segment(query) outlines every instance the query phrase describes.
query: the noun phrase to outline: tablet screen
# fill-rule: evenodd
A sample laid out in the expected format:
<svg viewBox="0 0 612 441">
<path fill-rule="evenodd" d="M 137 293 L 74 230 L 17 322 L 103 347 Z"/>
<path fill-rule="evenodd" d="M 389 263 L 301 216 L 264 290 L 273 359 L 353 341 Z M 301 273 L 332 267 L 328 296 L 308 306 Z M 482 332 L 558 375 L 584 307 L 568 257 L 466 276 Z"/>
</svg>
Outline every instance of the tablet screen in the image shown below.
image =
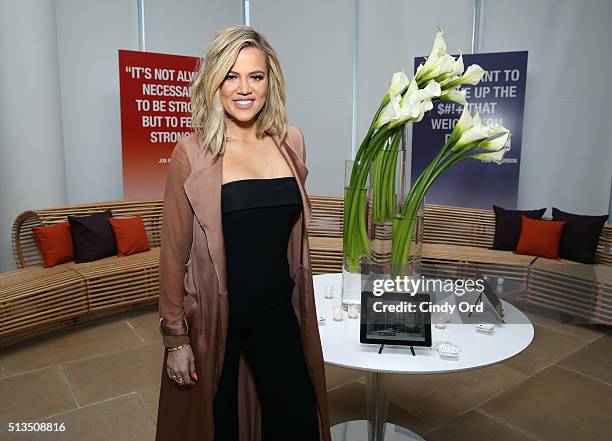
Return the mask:
<svg viewBox="0 0 612 441">
<path fill-rule="evenodd" d="M 429 310 L 430 298 L 429 294 L 418 294 L 387 292 L 380 296 L 375 296 L 372 292 L 362 291 L 360 339 L 361 343 L 418 346 L 431 346 L 431 314 Z"/>
</svg>

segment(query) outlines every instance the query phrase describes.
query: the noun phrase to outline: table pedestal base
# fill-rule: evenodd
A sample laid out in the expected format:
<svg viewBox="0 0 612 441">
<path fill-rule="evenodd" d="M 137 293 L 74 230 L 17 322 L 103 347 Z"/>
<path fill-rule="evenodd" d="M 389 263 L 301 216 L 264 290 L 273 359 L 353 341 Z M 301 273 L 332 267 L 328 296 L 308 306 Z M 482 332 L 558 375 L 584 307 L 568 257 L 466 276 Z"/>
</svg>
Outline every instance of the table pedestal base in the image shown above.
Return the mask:
<svg viewBox="0 0 612 441">
<path fill-rule="evenodd" d="M 368 422 L 365 420 L 355 420 L 338 424 L 331 428 L 332 441 L 368 441 Z M 384 441 L 425 441 L 424 439 L 415 433 L 403 427 L 389 423 L 386 423 L 386 429 L 384 433 Z"/>
<path fill-rule="evenodd" d="M 359 420 L 347 422 L 336 425 L 331 429 L 333 441 L 425 441 L 421 437 L 408 429 L 387 422 L 389 403 L 389 396 L 388 392 L 389 386 L 388 375 L 382 372 L 368 372 L 366 376 L 367 416 L 367 420 Z"/>
</svg>

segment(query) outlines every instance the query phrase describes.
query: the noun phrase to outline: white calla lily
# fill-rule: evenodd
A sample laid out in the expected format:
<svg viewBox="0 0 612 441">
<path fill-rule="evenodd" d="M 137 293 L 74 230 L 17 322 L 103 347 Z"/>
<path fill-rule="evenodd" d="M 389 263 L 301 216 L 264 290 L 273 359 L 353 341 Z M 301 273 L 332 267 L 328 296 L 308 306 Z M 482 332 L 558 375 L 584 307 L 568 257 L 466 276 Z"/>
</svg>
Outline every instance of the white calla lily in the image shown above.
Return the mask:
<svg viewBox="0 0 612 441">
<path fill-rule="evenodd" d="M 439 83 L 433 80 L 428 83 L 426 87 L 418 90 L 417 95 L 421 101 L 428 99 L 434 98 L 435 97 L 439 97 L 441 93 L 441 88 Z"/>
<path fill-rule="evenodd" d="M 433 105 L 430 99 L 427 99 L 422 102 L 422 110 L 425 111 L 425 112 L 430 110 L 433 109 Z"/>
<path fill-rule="evenodd" d="M 493 134 L 490 138 L 485 140 L 478 144 L 477 148 L 489 151 L 498 151 L 506 147 L 509 141 L 510 137 L 510 132 L 506 129 L 500 126 L 501 129 Z"/>
<path fill-rule="evenodd" d="M 440 100 L 451 101 L 456 102 L 465 106 L 467 104 L 466 95 L 466 89 L 460 90 L 459 86 L 448 90 L 444 90 L 439 96 Z"/>
<path fill-rule="evenodd" d="M 408 121 L 410 121 L 418 115 L 420 110 L 419 88 L 414 80 L 410 82 L 407 90 L 404 94 L 399 103 L 400 108 L 399 111 L 399 117 L 392 122 L 391 127 L 394 127 Z"/>
<path fill-rule="evenodd" d="M 429 100 L 426 100 L 421 103 L 420 110 L 418 116 L 411 122 L 419 122 L 423 119 L 425 112 L 431 110 L 433 107 L 433 103 L 432 105 L 431 100 L 427 99 Z"/>
<path fill-rule="evenodd" d="M 412 80 L 409 84 L 407 89 L 405 93 L 403 95 L 401 99 L 400 104 L 402 107 L 406 105 L 407 102 L 415 102 L 418 98 L 418 93 L 419 89 L 416 81 Z"/>
<path fill-rule="evenodd" d="M 448 76 L 439 82 L 443 90 L 450 89 L 458 86 L 455 82 L 461 78 L 459 75 L 452 75 Z M 455 84 L 454 86 L 451 84 Z M 451 86 L 448 85 L 450 84 Z"/>
<path fill-rule="evenodd" d="M 470 129 L 474 124 L 474 120 L 467 106 L 463 110 L 462 114 L 455 127 L 461 134 Z"/>
<path fill-rule="evenodd" d="M 377 129 L 381 127 L 385 124 L 392 121 L 396 120 L 400 118 L 400 99 L 399 95 L 391 93 L 389 102 L 382 111 L 376 123 L 375 128 Z"/>
<path fill-rule="evenodd" d="M 425 112 L 432 109 L 433 105 L 430 98 L 438 97 L 441 91 L 439 84 L 431 80 L 425 88 L 419 90 L 417 83 L 413 79 L 410 83 L 400 102 L 400 117 L 392 122 L 390 127 L 394 127 L 407 122 L 411 123 L 420 121 L 423 117 Z"/>
<path fill-rule="evenodd" d="M 444 85 L 455 79 L 459 78 L 463 72 L 464 68 L 463 60 L 461 51 L 459 50 L 460 54 L 456 60 L 452 59 L 452 56 L 449 55 L 450 59 L 449 61 L 451 64 L 450 68 L 446 68 L 446 72 L 439 75 L 434 78 L 444 89 Z"/>
<path fill-rule="evenodd" d="M 436 35 L 432 49 L 424 64 L 420 65 L 416 72 L 415 79 L 419 83 L 435 77 L 437 75 L 431 76 L 435 71 L 440 68 L 441 61 L 446 53 L 446 45 L 443 36 L 443 30 L 439 27 Z"/>
<path fill-rule="evenodd" d="M 401 72 L 397 72 L 393 74 L 391 84 L 389 89 L 389 93 L 398 95 L 402 93 L 409 83 L 409 79 L 403 69 Z"/>
<path fill-rule="evenodd" d="M 482 124 L 480 117 L 477 111 L 473 119 L 473 123 L 472 127 L 463 133 L 455 145 L 452 149 L 454 151 L 460 150 L 475 143 L 483 140 L 491 136 L 492 129 L 489 126 Z"/>
<path fill-rule="evenodd" d="M 425 67 L 430 67 L 426 64 L 429 62 L 430 66 L 446 53 L 446 45 L 443 36 L 444 32 L 439 26 L 438 28 L 434 42 L 428 58 L 426 59 Z"/>
<path fill-rule="evenodd" d="M 451 74 L 454 70 L 455 63 L 455 59 L 449 54 L 445 54 L 442 58 L 437 67 L 437 69 L 434 73 L 434 79 L 442 75 L 446 75 Z"/>
<path fill-rule="evenodd" d="M 452 77 L 442 82 L 443 89 L 452 88 L 464 84 L 477 85 L 480 81 L 486 72 L 483 68 L 476 64 L 473 64 L 468 67 L 464 74 L 458 77 Z"/>
<path fill-rule="evenodd" d="M 450 135 L 449 142 L 453 143 L 460 139 L 463 133 L 467 132 L 473 125 L 473 119 L 469 111 L 468 106 L 464 106 L 462 113 L 459 119 L 455 125 Z"/>
<path fill-rule="evenodd" d="M 499 164 L 503 163 L 503 159 L 506 153 L 511 148 L 507 147 L 504 147 L 499 150 L 483 153 L 479 153 L 471 155 L 469 157 L 480 160 L 489 161 L 495 162 Z"/>
<path fill-rule="evenodd" d="M 464 65 L 462 56 L 462 52 L 459 50 L 460 55 L 459 56 L 454 62 L 452 68 L 451 74 L 454 76 L 457 75 L 462 75 L 464 70 Z"/>
<path fill-rule="evenodd" d="M 480 81 L 486 72 L 483 68 L 476 64 L 472 64 L 474 65 L 470 65 L 462 76 L 462 84 L 477 85 Z"/>
</svg>

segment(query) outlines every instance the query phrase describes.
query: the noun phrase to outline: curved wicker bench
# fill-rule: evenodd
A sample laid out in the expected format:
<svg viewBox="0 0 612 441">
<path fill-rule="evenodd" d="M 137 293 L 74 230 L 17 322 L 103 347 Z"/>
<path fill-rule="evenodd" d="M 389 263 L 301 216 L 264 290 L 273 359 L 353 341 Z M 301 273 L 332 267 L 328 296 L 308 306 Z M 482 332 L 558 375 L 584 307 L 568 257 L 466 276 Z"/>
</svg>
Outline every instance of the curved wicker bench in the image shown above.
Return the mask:
<svg viewBox="0 0 612 441">
<path fill-rule="evenodd" d="M 33 336 L 144 304 L 157 302 L 159 289 L 158 272 L 161 237 L 162 201 L 158 200 L 130 201 L 108 201 L 92 204 L 80 204 L 26 211 L 19 214 L 14 221 L 12 233 L 13 250 L 18 270 L 0 274 L 0 346 L 6 346 Z M 114 217 L 142 216 L 151 247 L 150 251 L 127 256 L 113 256 L 92 262 L 82 263 L 69 262 L 50 268 L 44 268 L 42 258 L 31 227 L 41 225 L 48 225 L 65 221 L 68 215 L 85 215 L 111 208 Z"/>
<path fill-rule="evenodd" d="M 491 249 L 495 230 L 495 216 L 492 210 L 476 209 L 426 204 L 423 233 L 422 269 L 425 276 L 446 277 L 473 277 L 477 269 L 486 275 L 503 277 L 526 282 L 525 301 L 599 323 L 612 325 L 612 225 L 605 225 L 599 240 L 595 265 L 587 265 L 566 260 L 552 260 Z M 309 232 L 313 267 L 319 272 L 342 272 L 342 229 L 330 227 L 342 224 L 343 203 L 340 197 L 319 199 L 321 220 L 331 226 Z M 326 206 L 334 207 L 325 211 Z"/>
<path fill-rule="evenodd" d="M 158 275 L 163 201 L 159 200 L 110 201 L 25 211 L 16 217 L 13 227 L 13 251 L 19 270 L 0 274 L 0 347 L 67 326 L 145 304 L 157 302 L 159 292 Z M 605 324 L 612 325 L 612 225 L 606 225 L 600 238 L 595 265 L 585 265 L 563 260 L 556 261 L 489 249 L 494 236 L 494 213 L 490 211 L 428 204 L 425 208 L 425 219 L 423 233 L 423 271 L 425 275 L 443 277 L 459 277 L 472 276 L 477 268 L 485 274 L 527 281 L 526 301 Z M 31 227 L 63 222 L 68 214 L 84 215 L 111 208 L 114 217 L 142 216 L 152 250 L 129 256 L 113 256 L 92 262 L 78 264 L 70 262 L 45 270 Z M 342 272 L 343 198 L 328 196 L 311 196 L 312 218 L 308 228 L 313 274 Z"/>
<path fill-rule="evenodd" d="M 343 199 L 338 197 L 326 196 L 310 196 L 312 211 L 312 215 L 308 230 L 309 243 L 312 269 L 313 274 L 318 274 L 338 272 L 342 272 L 343 204 Z"/>
<path fill-rule="evenodd" d="M 137 306 L 158 302 L 159 288 L 158 272 L 163 200 L 141 200 L 127 201 L 119 200 L 87 204 L 79 204 L 25 211 L 19 214 L 14 221 L 12 233 L 13 252 L 19 270 L 0 274 L 0 348 L 34 336 Z M 86 263 L 67 262 L 52 268 L 44 268 L 42 258 L 32 230 L 32 226 L 47 225 L 65 221 L 68 215 L 85 215 L 111 208 L 114 217 L 142 216 L 151 247 L 150 251 L 127 256 L 114 256 Z M 311 195 L 312 215 L 309 231 L 311 236 L 314 274 L 340 271 L 342 262 L 342 199 Z"/>
</svg>

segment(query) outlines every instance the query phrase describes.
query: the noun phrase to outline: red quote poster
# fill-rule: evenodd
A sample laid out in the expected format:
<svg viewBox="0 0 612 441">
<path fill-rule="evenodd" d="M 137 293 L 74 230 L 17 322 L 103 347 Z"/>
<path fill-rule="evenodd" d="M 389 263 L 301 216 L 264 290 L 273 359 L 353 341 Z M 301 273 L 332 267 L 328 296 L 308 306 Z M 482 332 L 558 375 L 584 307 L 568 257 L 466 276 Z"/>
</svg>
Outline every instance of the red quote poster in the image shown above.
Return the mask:
<svg viewBox="0 0 612 441">
<path fill-rule="evenodd" d="M 123 198 L 127 200 L 140 199 L 162 199 L 164 190 L 168 164 L 172 151 L 179 139 L 192 132 L 190 95 L 190 85 L 196 73 L 198 58 L 192 57 L 124 50 L 119 50 L 119 66 L 123 177 Z"/>
</svg>

